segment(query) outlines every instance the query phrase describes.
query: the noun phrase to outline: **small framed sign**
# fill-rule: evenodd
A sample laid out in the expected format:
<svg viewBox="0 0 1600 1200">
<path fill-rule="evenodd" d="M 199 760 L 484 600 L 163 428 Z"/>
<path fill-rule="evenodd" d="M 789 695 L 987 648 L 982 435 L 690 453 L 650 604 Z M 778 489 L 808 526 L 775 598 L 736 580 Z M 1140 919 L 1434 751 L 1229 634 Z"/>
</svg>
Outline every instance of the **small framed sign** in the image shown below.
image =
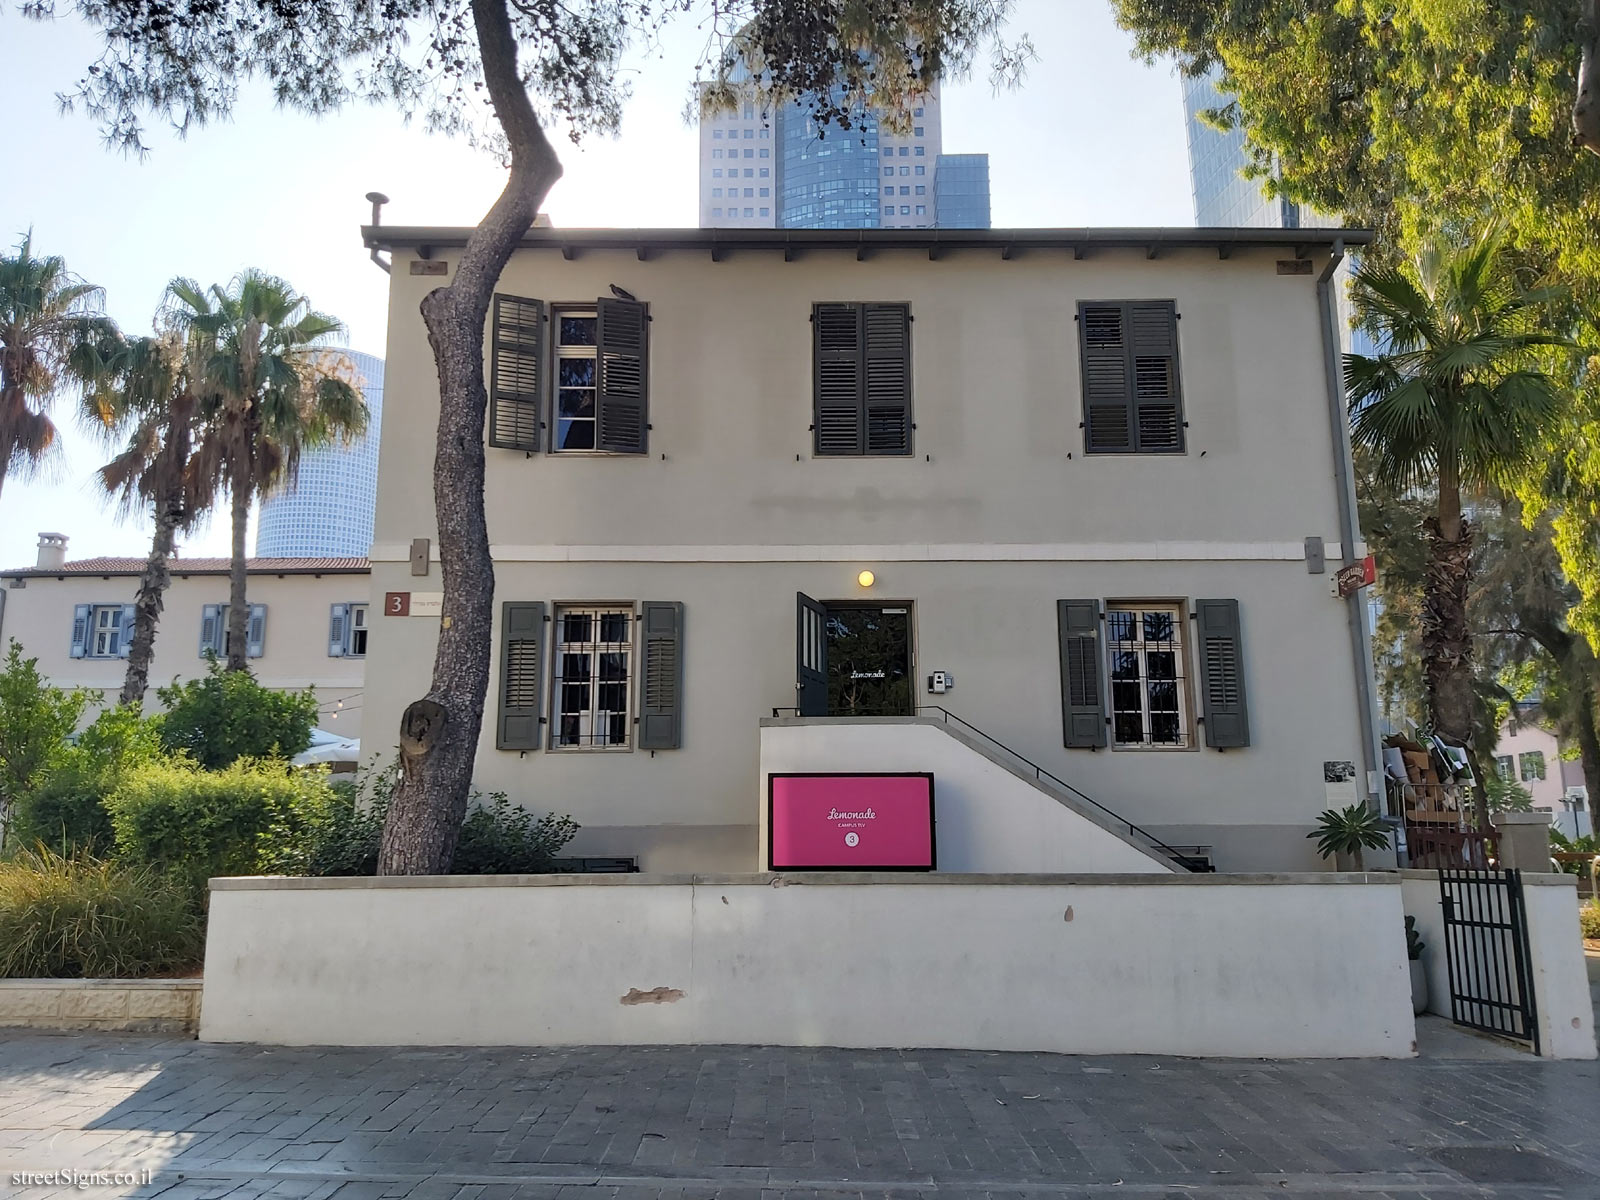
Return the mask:
<svg viewBox="0 0 1600 1200">
<path fill-rule="evenodd" d="M 933 774 L 927 773 L 776 773 L 769 776 L 768 870 L 778 871 L 931 871 L 936 869 Z"/>
<path fill-rule="evenodd" d="M 384 616 L 404 617 L 410 615 L 411 593 L 406 591 L 385 592 L 383 607 Z"/>
</svg>

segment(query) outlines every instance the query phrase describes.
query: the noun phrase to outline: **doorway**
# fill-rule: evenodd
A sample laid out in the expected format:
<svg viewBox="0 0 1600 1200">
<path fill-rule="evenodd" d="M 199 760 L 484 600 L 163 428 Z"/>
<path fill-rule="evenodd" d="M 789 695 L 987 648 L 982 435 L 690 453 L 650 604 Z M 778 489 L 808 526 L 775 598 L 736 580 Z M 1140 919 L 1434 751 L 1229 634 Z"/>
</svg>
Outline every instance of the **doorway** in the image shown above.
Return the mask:
<svg viewBox="0 0 1600 1200">
<path fill-rule="evenodd" d="M 798 595 L 797 622 L 797 705 L 801 716 L 914 716 L 914 703 L 911 604 L 875 604 L 858 601 L 820 602 Z"/>
</svg>

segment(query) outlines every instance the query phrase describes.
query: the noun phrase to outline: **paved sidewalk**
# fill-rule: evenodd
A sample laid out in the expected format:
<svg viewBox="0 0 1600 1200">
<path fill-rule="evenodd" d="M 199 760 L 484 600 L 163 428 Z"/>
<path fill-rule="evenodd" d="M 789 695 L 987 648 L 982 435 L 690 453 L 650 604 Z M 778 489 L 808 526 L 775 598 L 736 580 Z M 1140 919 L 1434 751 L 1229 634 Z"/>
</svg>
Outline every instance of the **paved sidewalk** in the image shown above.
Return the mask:
<svg viewBox="0 0 1600 1200">
<path fill-rule="evenodd" d="M 70 1196 L 257 1197 L 458 1200 L 1066 1200 L 1081 1197 L 1431 1197 L 1600 1198 L 1600 1065 L 1520 1059 L 1272 1062 L 945 1052 L 723 1048 L 384 1050 L 281 1049 L 135 1037 L 0 1034 L 0 1194 L 36 1200 Z M 11 1171 L 153 1171 L 151 1184 L 86 1187 L 13 1184 Z"/>
</svg>

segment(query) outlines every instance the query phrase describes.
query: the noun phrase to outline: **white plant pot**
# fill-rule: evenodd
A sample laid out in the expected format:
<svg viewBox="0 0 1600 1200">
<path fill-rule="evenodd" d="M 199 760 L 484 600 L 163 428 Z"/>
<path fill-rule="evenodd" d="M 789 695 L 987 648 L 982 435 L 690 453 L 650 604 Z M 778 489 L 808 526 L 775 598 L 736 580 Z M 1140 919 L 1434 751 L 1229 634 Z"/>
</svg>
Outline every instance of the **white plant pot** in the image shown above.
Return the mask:
<svg viewBox="0 0 1600 1200">
<path fill-rule="evenodd" d="M 1427 975 L 1423 962 L 1419 959 L 1411 959 L 1409 962 L 1413 1011 L 1416 1016 L 1428 1010 L 1429 992 Z"/>
</svg>

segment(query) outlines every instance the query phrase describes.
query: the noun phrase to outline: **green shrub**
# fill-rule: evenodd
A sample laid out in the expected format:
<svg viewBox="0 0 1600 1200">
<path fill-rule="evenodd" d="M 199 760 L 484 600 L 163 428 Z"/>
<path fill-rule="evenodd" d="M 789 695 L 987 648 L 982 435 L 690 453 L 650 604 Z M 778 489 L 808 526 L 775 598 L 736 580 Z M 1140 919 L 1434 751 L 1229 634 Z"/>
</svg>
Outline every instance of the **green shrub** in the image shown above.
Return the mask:
<svg viewBox="0 0 1600 1200">
<path fill-rule="evenodd" d="M 86 690 L 67 691 L 50 686 L 37 667 L 37 658 L 23 658 L 21 645 L 12 638 L 0 674 L 0 848 L 10 840 L 9 828 L 17 803 L 41 784 L 49 770 L 57 764 L 65 750 L 67 736 L 73 731 L 91 696 Z"/>
<path fill-rule="evenodd" d="M 279 761 L 242 759 L 221 770 L 205 771 L 188 762 L 148 764 L 127 772 L 107 800 L 119 857 L 170 871 L 201 896 L 211 876 L 266 873 L 305 874 L 311 831 L 324 821 L 332 798 L 325 770 L 318 768 L 291 768 Z"/>
<path fill-rule="evenodd" d="M 1582 936 L 1586 939 L 1600 939 L 1600 903 L 1590 901 L 1580 907 L 1580 925 Z"/>
<path fill-rule="evenodd" d="M 291 758 L 308 748 L 318 712 L 314 691 L 286 692 L 262 687 L 248 671 L 228 672 L 212 655 L 207 676 L 157 690 L 167 710 L 161 721 L 161 738 L 167 749 L 184 752 L 201 766 L 210 769 L 224 768 L 243 758 Z"/>
<path fill-rule="evenodd" d="M 580 828 L 569 816 L 541 815 L 511 804 L 505 793 L 472 794 L 452 865 L 451 874 L 547 873 L 554 869 L 554 858 Z M 397 774 L 396 764 L 373 765 L 363 770 L 354 782 L 334 784 L 331 801 L 311 827 L 309 848 L 305 856 L 306 873 L 318 876 L 376 875 L 381 837 Z"/>
<path fill-rule="evenodd" d="M 108 853 L 115 842 L 111 822 L 103 800 L 115 789 L 124 771 L 162 760 L 164 753 L 159 736 L 159 719 L 144 719 L 137 704 L 105 710 L 66 748 L 38 786 L 19 799 L 15 809 L 13 832 L 18 845 L 45 844 L 67 855 L 77 850 Z"/>
<path fill-rule="evenodd" d="M 83 855 L 61 857 L 42 847 L 0 864 L 0 978 L 137 977 L 188 972 L 200 964 L 203 952 L 203 923 L 183 885 L 149 868 L 102 861 Z"/>
</svg>

